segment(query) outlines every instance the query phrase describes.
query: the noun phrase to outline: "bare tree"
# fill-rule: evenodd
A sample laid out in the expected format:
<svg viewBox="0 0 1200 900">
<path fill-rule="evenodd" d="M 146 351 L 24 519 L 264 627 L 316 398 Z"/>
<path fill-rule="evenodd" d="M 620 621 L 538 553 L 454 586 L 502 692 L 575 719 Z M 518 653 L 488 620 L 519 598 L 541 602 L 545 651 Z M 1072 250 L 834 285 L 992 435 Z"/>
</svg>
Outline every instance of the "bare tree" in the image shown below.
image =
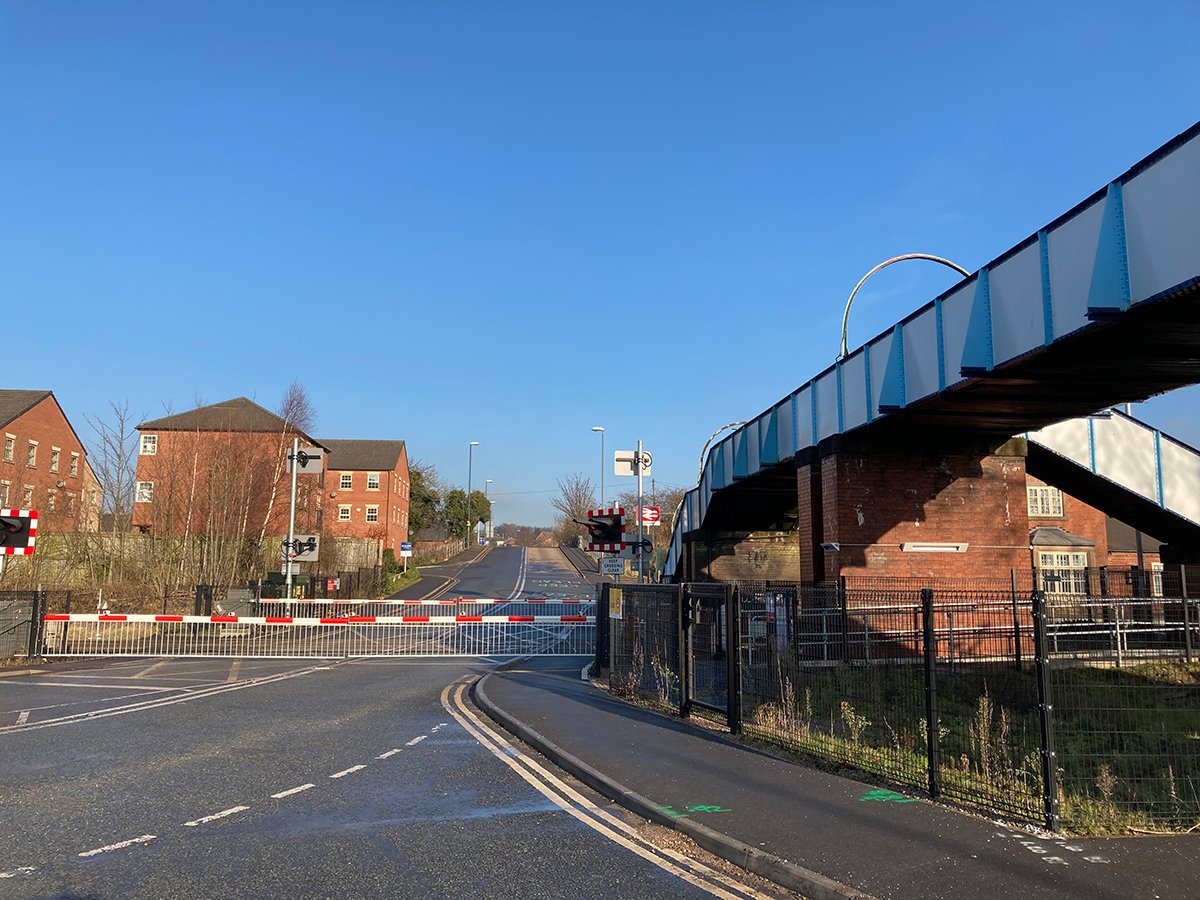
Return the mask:
<svg viewBox="0 0 1200 900">
<path fill-rule="evenodd" d="M 560 542 L 566 542 L 585 533 L 587 529 L 573 520 L 586 518 L 588 510 L 596 507 L 595 493 L 591 480 L 578 473 L 576 473 L 558 481 L 560 494 L 551 500 L 551 506 L 560 513 L 555 529 L 555 535 Z"/>
<path fill-rule="evenodd" d="M 130 415 L 128 400 L 120 403 L 110 402 L 111 419 L 107 421 L 98 417 L 86 417 L 98 440 L 97 452 L 88 457 L 101 485 L 101 531 L 128 531 L 136 478 L 137 442 L 136 419 Z"/>
</svg>

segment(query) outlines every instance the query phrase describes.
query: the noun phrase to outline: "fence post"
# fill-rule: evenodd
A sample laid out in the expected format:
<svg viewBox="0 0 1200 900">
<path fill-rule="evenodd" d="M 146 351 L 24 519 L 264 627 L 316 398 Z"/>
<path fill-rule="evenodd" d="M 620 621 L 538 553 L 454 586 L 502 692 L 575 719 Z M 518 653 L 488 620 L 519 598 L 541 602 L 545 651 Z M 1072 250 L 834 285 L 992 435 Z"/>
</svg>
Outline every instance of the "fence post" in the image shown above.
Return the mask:
<svg viewBox="0 0 1200 900">
<path fill-rule="evenodd" d="M 62 624 L 60 645 L 57 652 L 65 653 L 69 644 L 69 638 L 70 620 L 60 623 Z M 64 612 L 69 615 L 71 611 L 73 596 L 73 592 L 67 591 L 65 606 Z"/>
<path fill-rule="evenodd" d="M 727 722 L 732 734 L 739 734 L 741 726 L 741 641 L 740 596 L 736 585 L 727 584 L 725 601 L 727 626 L 726 674 L 727 678 Z"/>
<path fill-rule="evenodd" d="M 596 609 L 595 652 L 595 663 L 597 676 L 610 666 L 609 632 L 610 628 L 610 597 L 611 583 L 604 583 L 599 586 L 599 598 Z"/>
<path fill-rule="evenodd" d="M 196 584 L 194 591 L 194 604 L 193 615 L 198 616 L 203 615 L 203 591 L 204 585 Z"/>
<path fill-rule="evenodd" d="M 44 618 L 47 608 L 46 592 L 37 589 L 33 594 L 30 617 L 28 636 L 27 659 L 32 660 L 41 656 L 44 624 Z"/>
<path fill-rule="evenodd" d="M 1019 618 L 1017 574 L 1016 569 L 1010 569 L 1011 581 L 1012 617 L 1014 644 L 1015 667 L 1018 672 L 1022 672 L 1022 657 L 1020 623 Z"/>
<path fill-rule="evenodd" d="M 1041 732 L 1041 763 L 1043 782 L 1044 826 L 1053 831 L 1059 830 L 1059 808 L 1057 782 L 1057 763 L 1054 734 L 1053 707 L 1051 693 L 1049 649 L 1047 639 L 1046 612 L 1045 597 L 1043 591 L 1035 590 L 1032 595 L 1036 668 L 1038 687 L 1038 703 Z"/>
<path fill-rule="evenodd" d="M 842 661 L 850 662 L 850 642 L 848 604 L 845 576 L 839 576 L 837 584 L 837 595 L 840 617 L 842 636 Z"/>
<path fill-rule="evenodd" d="M 169 591 L 168 586 L 164 583 L 163 589 L 162 610 L 162 614 L 166 616 L 168 609 L 168 605 Z"/>
<path fill-rule="evenodd" d="M 679 712 L 681 718 L 686 718 L 690 716 L 693 692 L 690 635 L 691 618 L 690 597 L 686 584 L 682 583 L 677 586 L 676 593 L 677 623 L 678 627 L 677 638 L 679 649 L 679 669 L 680 683 Z"/>
<path fill-rule="evenodd" d="M 934 624 L 933 597 L 933 589 L 925 588 L 920 591 L 923 630 L 927 744 L 928 788 L 931 798 L 937 798 L 940 794 L 940 737 L 938 725 L 939 716 L 937 698 L 936 673 L 936 640 Z"/>
<path fill-rule="evenodd" d="M 1188 663 L 1193 662 L 1193 656 L 1190 629 L 1190 617 L 1186 570 L 1186 564 L 1181 564 L 1180 568 L 1181 590 L 1183 610 L 1185 657 Z"/>
</svg>

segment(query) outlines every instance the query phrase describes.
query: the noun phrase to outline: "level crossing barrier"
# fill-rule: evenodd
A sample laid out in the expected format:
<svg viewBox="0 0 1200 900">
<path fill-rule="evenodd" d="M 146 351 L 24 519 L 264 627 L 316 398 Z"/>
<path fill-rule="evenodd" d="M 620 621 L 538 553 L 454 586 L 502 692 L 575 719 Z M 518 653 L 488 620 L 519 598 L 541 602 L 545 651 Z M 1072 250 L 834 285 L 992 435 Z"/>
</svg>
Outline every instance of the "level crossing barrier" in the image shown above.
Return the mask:
<svg viewBox="0 0 1200 900">
<path fill-rule="evenodd" d="M 308 658 L 552 655 L 592 654 L 594 645 L 595 617 L 580 614 L 538 615 L 521 614 L 387 615 L 292 616 L 287 614 L 251 616 L 221 615 L 202 616 L 129 614 L 53 614 L 45 614 L 42 641 L 45 656 L 176 656 L 185 657 Z"/>
</svg>

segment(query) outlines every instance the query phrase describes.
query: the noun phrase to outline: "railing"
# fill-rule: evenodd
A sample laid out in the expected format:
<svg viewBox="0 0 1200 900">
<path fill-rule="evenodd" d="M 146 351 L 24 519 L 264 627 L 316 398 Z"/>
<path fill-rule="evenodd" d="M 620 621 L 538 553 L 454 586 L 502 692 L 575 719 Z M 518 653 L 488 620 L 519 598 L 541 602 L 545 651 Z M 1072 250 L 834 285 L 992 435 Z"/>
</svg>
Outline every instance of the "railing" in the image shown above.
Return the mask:
<svg viewBox="0 0 1200 900">
<path fill-rule="evenodd" d="M 595 616 L 578 615 L 420 615 L 386 616 L 358 615 L 296 617 L 288 615 L 236 616 L 46 614 L 41 639 L 47 656 L 186 656 L 275 658 L 279 657 L 326 658 L 408 656 L 579 655 L 594 652 Z"/>
</svg>

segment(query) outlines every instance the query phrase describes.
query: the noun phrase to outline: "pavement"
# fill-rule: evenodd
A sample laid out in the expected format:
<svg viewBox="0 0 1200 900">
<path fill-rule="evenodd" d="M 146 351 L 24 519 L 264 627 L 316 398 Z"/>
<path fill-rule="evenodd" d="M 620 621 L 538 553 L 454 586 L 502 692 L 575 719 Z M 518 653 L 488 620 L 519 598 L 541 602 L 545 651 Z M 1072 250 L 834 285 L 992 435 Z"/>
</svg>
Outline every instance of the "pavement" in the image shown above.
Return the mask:
<svg viewBox="0 0 1200 900">
<path fill-rule="evenodd" d="M 475 687 L 475 702 L 498 723 L 589 786 L 645 818 L 687 833 L 706 849 L 809 898 L 964 898 L 1009 896 L 1071 898 L 1153 898 L 1200 897 L 1200 835 L 1117 838 L 1075 838 L 979 816 L 880 786 L 812 768 L 737 742 L 723 733 L 627 703 L 581 678 L 587 658 L 526 659 L 486 676 Z"/>
</svg>

